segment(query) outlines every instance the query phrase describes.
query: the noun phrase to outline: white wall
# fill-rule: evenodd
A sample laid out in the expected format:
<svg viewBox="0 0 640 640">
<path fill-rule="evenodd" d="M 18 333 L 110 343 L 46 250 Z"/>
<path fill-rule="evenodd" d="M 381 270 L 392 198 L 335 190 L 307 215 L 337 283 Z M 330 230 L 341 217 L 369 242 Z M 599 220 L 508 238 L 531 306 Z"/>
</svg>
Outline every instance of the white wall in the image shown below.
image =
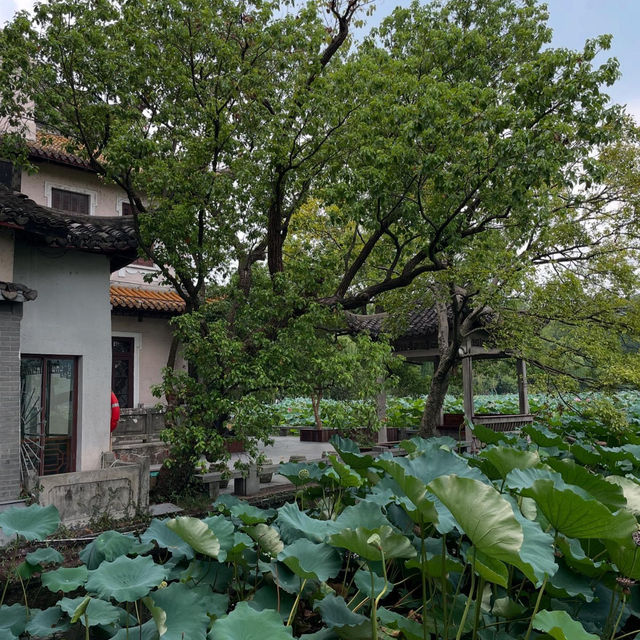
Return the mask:
<svg viewBox="0 0 640 640">
<path fill-rule="evenodd" d="M 109 448 L 110 396 L 111 376 L 111 330 L 109 292 L 109 262 L 106 256 L 38 247 L 30 247 L 16 240 L 14 270 L 14 279 L 39 292 L 36 300 L 24 306 L 24 314 L 21 326 L 21 352 L 27 354 L 79 356 L 78 387 L 78 444 L 76 454 L 76 470 L 100 469 L 100 454 Z"/>
<path fill-rule="evenodd" d="M 146 406 L 153 406 L 164 400 L 152 396 L 151 387 L 161 382 L 163 369 L 166 365 L 172 338 L 168 319 L 143 317 L 140 322 L 137 317 L 113 315 L 111 319 L 112 334 L 118 336 L 133 337 L 135 345 L 134 364 L 134 405 L 142 404 Z M 187 369 L 184 360 L 179 352 L 176 361 L 176 369 Z"/>
<path fill-rule="evenodd" d="M 50 194 L 51 187 L 66 189 L 83 193 L 88 193 L 91 197 L 91 215 L 114 216 L 121 215 L 121 204 L 125 197 L 125 193 L 116 185 L 106 184 L 91 172 L 74 168 L 41 162 L 37 174 L 30 175 L 24 170 L 21 175 L 21 192 L 27 195 L 38 204 L 51 207 Z"/>
</svg>

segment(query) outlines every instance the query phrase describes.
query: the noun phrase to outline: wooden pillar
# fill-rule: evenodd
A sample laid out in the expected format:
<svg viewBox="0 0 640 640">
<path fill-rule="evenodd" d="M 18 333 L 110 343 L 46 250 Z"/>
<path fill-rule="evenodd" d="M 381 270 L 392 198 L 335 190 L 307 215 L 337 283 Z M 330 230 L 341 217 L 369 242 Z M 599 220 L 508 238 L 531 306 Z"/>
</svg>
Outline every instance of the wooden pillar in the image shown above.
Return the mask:
<svg viewBox="0 0 640 640">
<path fill-rule="evenodd" d="M 471 351 L 471 346 L 469 340 L 463 348 L 462 367 L 463 404 L 465 420 L 467 422 L 472 420 L 474 412 L 473 405 L 473 377 Z M 465 439 L 471 442 L 472 434 L 468 426 L 465 426 Z"/>
<path fill-rule="evenodd" d="M 439 411 L 438 426 L 444 426 L 444 402 Z M 440 363 L 440 357 L 436 357 L 433 362 L 433 374 L 434 376 Z"/>
<path fill-rule="evenodd" d="M 381 388 L 376 397 L 376 407 L 377 417 L 380 422 L 380 427 L 377 436 L 377 442 L 388 442 L 387 432 L 386 411 L 386 403 L 387 397 L 386 390 L 383 385 L 385 383 L 380 379 Z"/>
<path fill-rule="evenodd" d="M 526 367 L 526 363 L 523 359 L 519 358 L 516 363 L 517 369 L 518 392 L 519 398 L 519 414 L 526 415 L 530 413 L 528 394 L 528 389 Z"/>
</svg>

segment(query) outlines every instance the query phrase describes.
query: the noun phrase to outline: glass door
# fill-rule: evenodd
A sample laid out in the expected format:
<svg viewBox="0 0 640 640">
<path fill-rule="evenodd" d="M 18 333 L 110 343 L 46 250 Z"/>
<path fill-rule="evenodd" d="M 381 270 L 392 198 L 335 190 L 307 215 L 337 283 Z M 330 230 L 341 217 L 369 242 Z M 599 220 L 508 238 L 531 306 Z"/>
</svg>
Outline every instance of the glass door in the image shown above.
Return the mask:
<svg viewBox="0 0 640 640">
<path fill-rule="evenodd" d="M 48 475 L 69 472 L 75 470 L 76 411 L 77 405 L 77 357 L 32 356 L 24 356 L 21 361 L 21 407 L 23 468 L 34 471 L 41 475 Z"/>
</svg>

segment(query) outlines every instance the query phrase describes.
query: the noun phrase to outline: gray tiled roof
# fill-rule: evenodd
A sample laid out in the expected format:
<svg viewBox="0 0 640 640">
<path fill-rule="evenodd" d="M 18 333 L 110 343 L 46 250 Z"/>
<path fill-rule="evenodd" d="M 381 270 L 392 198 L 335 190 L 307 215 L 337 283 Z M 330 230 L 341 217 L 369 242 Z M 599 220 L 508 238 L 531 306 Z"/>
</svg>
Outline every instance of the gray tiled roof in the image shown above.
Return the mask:
<svg viewBox="0 0 640 640">
<path fill-rule="evenodd" d="M 426 336 L 437 333 L 437 315 L 435 307 L 427 307 L 415 311 L 410 314 L 406 322 L 400 327 L 402 338 L 410 338 Z M 373 336 L 377 336 L 381 333 L 394 333 L 389 323 L 389 314 L 385 313 L 381 313 L 368 315 L 362 315 L 350 313 L 346 313 L 347 323 L 350 329 L 360 332 L 368 332 Z"/>
<path fill-rule="evenodd" d="M 50 247 L 82 250 L 111 256 L 112 268 L 118 268 L 134 260 L 137 255 L 137 242 L 133 225 L 129 219 L 121 217 L 106 217 L 71 214 L 39 205 L 23 194 L 14 192 L 0 184 L 0 226 L 8 227 Z"/>
</svg>

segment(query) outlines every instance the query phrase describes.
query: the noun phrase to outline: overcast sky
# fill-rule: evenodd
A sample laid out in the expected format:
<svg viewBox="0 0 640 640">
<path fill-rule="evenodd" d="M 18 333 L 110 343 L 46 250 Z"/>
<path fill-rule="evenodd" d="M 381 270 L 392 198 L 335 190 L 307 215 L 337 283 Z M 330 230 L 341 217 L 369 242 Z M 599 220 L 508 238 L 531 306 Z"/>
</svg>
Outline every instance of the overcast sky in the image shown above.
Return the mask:
<svg viewBox="0 0 640 640">
<path fill-rule="evenodd" d="M 633 113 L 640 123 L 640 48 L 637 44 L 638 27 L 640 23 L 640 0 L 547 0 L 550 13 L 550 22 L 554 32 L 553 45 L 574 48 L 581 47 L 586 38 L 606 33 L 614 34 L 613 43 L 609 55 L 616 57 L 621 64 L 622 78 L 609 91 L 613 101 L 627 105 L 629 112 Z M 0 0 L 0 25 L 10 19 L 16 10 L 32 8 L 34 0 Z M 377 10 L 370 23 L 376 23 L 384 16 L 390 13 L 395 6 L 409 4 L 409 0 L 376 0 Z"/>
</svg>

